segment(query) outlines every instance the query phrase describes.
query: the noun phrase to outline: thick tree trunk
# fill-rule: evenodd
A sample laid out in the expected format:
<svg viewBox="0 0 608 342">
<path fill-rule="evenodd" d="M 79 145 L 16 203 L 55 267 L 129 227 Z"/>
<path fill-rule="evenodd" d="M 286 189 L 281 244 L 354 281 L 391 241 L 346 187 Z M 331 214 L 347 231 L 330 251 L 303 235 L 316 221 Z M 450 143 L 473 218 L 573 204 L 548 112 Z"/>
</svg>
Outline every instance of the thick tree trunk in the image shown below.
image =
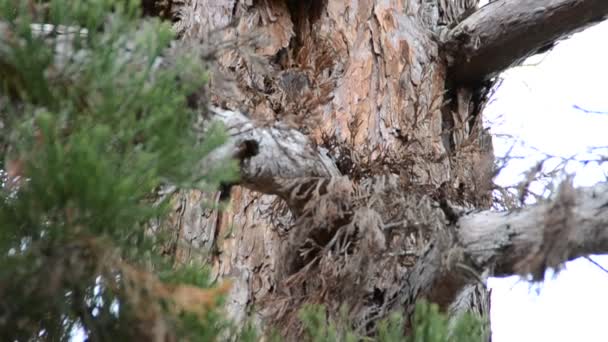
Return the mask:
<svg viewBox="0 0 608 342">
<path fill-rule="evenodd" d="M 479 236 L 474 218 L 465 218 L 466 233 L 458 233 L 459 208 L 486 209 L 490 207 L 494 164 L 491 139 L 482 126 L 481 110 L 491 83 L 488 77 L 542 45 L 553 42 L 567 32 L 539 34 L 506 61 L 497 58 L 482 66 L 477 57 L 487 55 L 483 43 L 467 44 L 461 39 L 472 31 L 457 24 L 477 8 L 477 0 L 307 1 L 276 0 L 185 0 L 177 5 L 179 21 L 175 24 L 185 40 L 233 39 L 240 48 L 222 50 L 218 57 L 222 77 L 230 78 L 237 87 L 224 87 L 216 74 L 211 101 L 214 106 L 246 112 L 247 116 L 217 109 L 213 114 L 229 124 L 236 139 L 232 148 L 249 154 L 242 158 L 242 187 L 232 186 L 227 210 L 203 209 L 204 204 L 219 202 L 220 194 L 206 195 L 194 191 L 179 193 L 175 198 L 175 211 L 166 226 L 175 234 L 174 244 L 166 247 L 179 263 L 198 258 L 211 261 L 217 278 L 231 278 L 234 282 L 228 305 L 231 316 L 242 322 L 249 314 L 262 324 L 282 323 L 283 333 L 298 334 L 296 310 L 306 303 L 325 303 L 331 316 L 345 303 L 353 322 L 361 332 L 373 333 L 376 321 L 395 309 L 410 314 L 415 300 L 423 297 L 440 304 L 443 309 L 488 314 L 489 298 L 482 281 L 494 268 L 486 255 L 455 248 L 459 241 Z M 478 75 L 462 76 L 471 62 Z M 507 241 L 485 241 L 496 249 Z M 496 41 L 504 40 L 500 32 L 491 33 Z M 484 259 L 478 263 L 469 263 L 467 257 Z M 596 16 L 574 26 L 570 30 L 594 20 Z"/>
<path fill-rule="evenodd" d="M 408 313 L 416 297 L 432 295 L 426 284 L 406 284 L 418 258 L 426 249 L 433 232 L 445 229 L 443 209 L 433 206 L 434 200 L 448 196 L 463 205 L 487 208 L 490 204 L 490 184 L 493 162 L 490 139 L 483 134 L 479 112 L 484 88 L 446 87 L 447 66 L 432 30 L 439 24 L 447 25 L 465 9 L 451 8 L 444 13 L 435 2 L 401 1 L 327 1 L 191 1 L 183 8 L 182 27 L 185 37 L 207 37 L 210 32 L 235 22 L 235 27 L 220 34 L 245 40 L 250 35 L 263 37 L 251 51 L 231 50 L 219 56 L 223 72 L 239 81 L 238 93 L 215 94 L 213 101 L 229 108 L 246 110 L 253 118 L 285 121 L 307 133 L 315 144 L 325 147 L 345 178 L 329 186 L 333 192 L 310 200 L 330 206 L 345 201 L 344 213 L 319 213 L 319 208 L 312 208 L 310 218 L 279 198 L 236 187 L 232 190 L 229 210 L 219 212 L 198 210 L 205 198 L 194 193 L 180 195 L 175 227 L 179 232 L 179 244 L 175 251 L 179 261 L 186 262 L 196 248 L 213 251 L 212 259 L 217 277 L 233 277 L 236 281 L 229 306 L 233 316 L 241 320 L 253 309 L 254 315 L 263 320 L 294 322 L 296 309 L 306 302 L 324 303 L 335 314 L 341 304 L 349 305 L 353 321 L 363 330 L 373 328 L 373 322 L 391 310 L 404 308 Z M 452 288 L 435 290 L 431 299 L 447 308 L 457 295 Z M 356 199 L 357 195 L 375 197 L 377 203 Z M 299 224 L 296 218 L 306 221 L 307 225 Z"/>
</svg>

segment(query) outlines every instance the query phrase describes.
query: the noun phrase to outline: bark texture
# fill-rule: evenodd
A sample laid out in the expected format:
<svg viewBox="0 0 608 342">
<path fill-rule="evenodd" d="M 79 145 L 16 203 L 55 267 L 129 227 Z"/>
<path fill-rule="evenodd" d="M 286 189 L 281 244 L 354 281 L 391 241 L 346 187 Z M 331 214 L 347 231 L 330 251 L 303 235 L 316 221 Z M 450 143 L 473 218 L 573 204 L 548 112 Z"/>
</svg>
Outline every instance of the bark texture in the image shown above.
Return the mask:
<svg viewBox="0 0 608 342">
<path fill-rule="evenodd" d="M 528 0 L 524 1 L 494 1 L 472 14 L 448 32 L 444 40 L 451 55 L 451 76 L 455 81 L 470 83 L 493 77 L 499 72 L 522 61 L 526 58 L 540 51 L 547 50 L 558 40 L 605 19 L 608 14 L 608 2 L 600 0 Z"/>
<path fill-rule="evenodd" d="M 507 276 L 515 274 L 532 275 L 534 280 L 542 280 L 546 268 L 559 268 L 565 261 L 592 254 L 604 254 L 608 249 L 608 187 L 605 183 L 590 188 L 574 189 L 569 181 L 562 183 L 559 190 L 551 201 L 547 201 L 530 208 L 511 213 L 486 211 L 463 216 L 458 222 L 458 235 L 465 257 L 475 268 L 486 268 L 491 265 L 496 276 Z"/>
<path fill-rule="evenodd" d="M 227 210 L 204 209 L 205 204 L 217 202 L 222 195 L 183 191 L 174 197 L 175 209 L 166 226 L 176 237 L 167 250 L 178 263 L 201 258 L 212 262 L 216 277 L 234 279 L 228 309 L 237 322 L 251 314 L 260 324 L 280 324 L 284 334 L 292 337 L 299 333 L 296 312 L 305 303 L 324 303 L 331 317 L 346 303 L 351 320 L 360 332 L 374 333 L 376 321 L 395 309 L 410 314 L 417 298 L 425 297 L 456 313 L 464 310 L 489 313 L 489 297 L 483 285 L 483 278 L 495 271 L 499 274 L 538 272 L 585 251 L 550 245 L 561 232 L 570 230 L 570 223 L 555 226 L 555 230 L 537 228 L 529 232 L 526 224 L 517 220 L 524 212 L 508 218 L 490 212 L 469 213 L 490 208 L 494 163 L 491 138 L 482 126 L 481 111 L 491 83 L 484 80 L 531 52 L 534 44 L 551 42 L 574 29 L 572 24 L 561 31 L 536 31 L 542 24 L 519 26 L 513 2 L 531 6 L 532 1 L 496 1 L 478 13 L 475 0 L 343 0 L 184 0 L 171 5 L 177 19 L 176 26 L 185 41 L 229 41 L 238 48 L 220 48 L 217 58 L 219 67 L 212 84 L 212 104 L 211 117 L 226 122 L 234 138 L 219 154 L 230 154 L 241 160 L 242 186 L 232 186 Z M 512 48 L 508 63 L 497 57 L 486 66 L 479 66 L 479 59 L 512 39 L 488 26 L 507 7 L 505 23 L 513 26 L 517 35 L 528 29 L 539 33 L 520 50 Z M 542 19 L 540 11 L 563 10 L 559 5 L 578 4 L 569 8 L 603 8 L 598 1 L 544 1 L 532 17 Z M 487 34 L 492 39 L 483 47 L 458 43 L 463 36 Z M 584 19 L 571 21 L 580 26 L 601 18 L 584 11 Z M 480 74 L 468 79 L 462 69 L 470 66 Z M 552 223 L 545 214 L 545 228 Z"/>
</svg>

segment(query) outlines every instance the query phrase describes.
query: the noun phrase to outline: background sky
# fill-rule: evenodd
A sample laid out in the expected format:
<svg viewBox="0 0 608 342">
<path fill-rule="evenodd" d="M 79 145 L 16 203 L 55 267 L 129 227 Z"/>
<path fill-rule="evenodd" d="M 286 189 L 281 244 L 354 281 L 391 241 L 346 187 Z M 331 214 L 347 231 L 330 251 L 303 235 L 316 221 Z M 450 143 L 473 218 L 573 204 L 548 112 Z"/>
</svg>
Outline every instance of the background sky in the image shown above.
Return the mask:
<svg viewBox="0 0 608 342">
<path fill-rule="evenodd" d="M 501 157 L 512 147 L 511 154 L 523 157 L 509 163 L 495 181 L 501 185 L 512 185 L 522 179 L 521 173 L 531 168 L 545 153 L 562 157 L 577 155 L 580 160 L 596 157 L 598 153 L 587 153 L 590 147 L 608 146 L 608 47 L 608 21 L 574 35 L 569 39 L 560 43 L 549 53 L 531 58 L 522 66 L 510 69 L 502 75 L 503 81 L 483 114 L 494 137 L 495 155 Z M 565 269 L 556 275 L 549 271 L 545 283 L 533 285 L 516 277 L 490 279 L 489 286 L 492 290 L 491 318 L 492 322 L 493 342 L 564 341 L 608 342 L 608 326 L 605 315 L 608 308 L 608 274 L 586 259 L 578 259 L 567 264 Z M 567 165 L 568 172 L 576 173 L 574 180 L 575 186 L 589 186 L 607 179 L 608 165 L 572 162 Z M 608 256 L 592 256 L 594 260 L 608 268 Z M 534 189 L 541 191 L 545 188 L 539 183 Z M 545 165 L 558 164 L 556 158 Z"/>
</svg>

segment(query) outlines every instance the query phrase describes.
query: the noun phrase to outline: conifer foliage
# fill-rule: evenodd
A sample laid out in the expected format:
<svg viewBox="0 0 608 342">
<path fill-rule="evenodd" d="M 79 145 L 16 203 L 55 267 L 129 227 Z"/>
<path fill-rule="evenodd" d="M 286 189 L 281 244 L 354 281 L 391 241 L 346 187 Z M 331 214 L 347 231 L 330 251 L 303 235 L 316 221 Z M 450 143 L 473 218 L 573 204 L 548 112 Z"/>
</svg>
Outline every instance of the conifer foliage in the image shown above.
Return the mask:
<svg viewBox="0 0 608 342">
<path fill-rule="evenodd" d="M 445 314 L 440 312 L 437 305 L 422 300 L 416 303 L 416 308 L 411 322 L 406 322 L 400 313 L 393 313 L 387 318 L 380 321 L 377 335 L 372 338 L 360 335 L 353 331 L 347 317 L 347 311 L 342 308 L 343 319 L 336 321 L 328 321 L 325 314 L 325 309 L 321 306 L 307 306 L 299 313 L 302 321 L 307 339 L 314 342 L 331 342 L 338 341 L 353 342 L 371 340 L 381 342 L 477 342 L 489 340 L 488 334 L 481 318 L 467 313 L 450 319 Z M 408 334 L 404 328 L 409 325 L 411 329 Z"/>
<path fill-rule="evenodd" d="M 0 341 L 67 340 L 78 330 L 93 340 L 173 340 L 189 337 L 195 340 L 210 340 L 227 325 L 219 319 L 215 306 L 229 285 L 212 287 L 202 267 L 191 265 L 177 269 L 156 251 L 160 236 L 147 233 L 148 221 L 163 216 L 169 205 L 156 201 L 155 191 L 166 185 L 212 189 L 220 182 L 234 180 L 235 165 L 228 161 L 215 165 L 200 165 L 206 155 L 225 141 L 226 135 L 220 126 L 206 127 L 204 135 L 193 128 L 198 113 L 187 106 L 187 96 L 204 85 L 205 72 L 202 64 L 186 54 L 169 67 L 161 66 L 163 55 L 174 38 L 170 26 L 152 18 L 141 19 L 139 1 L 107 0 L 73 1 L 69 0 L 31 1 L 0 0 L 0 112 L 4 179 L 0 203 Z"/>
</svg>

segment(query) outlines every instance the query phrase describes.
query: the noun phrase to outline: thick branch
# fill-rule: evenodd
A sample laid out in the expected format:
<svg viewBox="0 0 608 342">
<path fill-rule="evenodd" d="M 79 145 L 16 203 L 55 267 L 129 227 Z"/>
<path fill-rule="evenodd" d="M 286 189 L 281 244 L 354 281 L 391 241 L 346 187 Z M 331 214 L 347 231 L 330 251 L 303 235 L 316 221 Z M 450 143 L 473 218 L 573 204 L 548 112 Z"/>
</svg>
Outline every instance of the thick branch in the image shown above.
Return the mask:
<svg viewBox="0 0 608 342">
<path fill-rule="evenodd" d="M 500 276 L 520 275 L 524 276 L 533 275 L 533 280 L 541 281 L 547 268 L 557 268 L 567 261 L 584 255 L 608 253 L 608 183 L 589 188 L 575 190 L 570 183 L 564 183 L 560 188 L 560 192 L 553 200 L 517 211 L 507 212 L 484 211 L 471 213 L 461 217 L 455 225 L 437 233 L 411 272 L 402 276 L 401 287 L 395 303 L 401 306 L 409 307 L 420 294 L 446 308 L 460 304 L 454 302 L 473 284 L 483 284 L 487 275 Z"/>
<path fill-rule="evenodd" d="M 605 19 L 608 14 L 608 1 L 602 0 L 497 0 L 483 7 L 449 31 L 443 40 L 450 58 L 450 68 L 451 76 L 456 82 L 467 83 L 482 81 L 489 78 L 545 48 L 568 35 Z"/>
<path fill-rule="evenodd" d="M 508 213 L 486 211 L 462 217 L 458 222 L 458 231 L 459 243 L 464 250 L 465 259 L 477 268 L 494 267 L 494 275 L 499 276 L 532 273 L 539 281 L 547 267 L 557 267 L 564 262 L 584 255 L 608 253 L 608 184 L 602 184 L 594 187 L 575 190 L 569 185 L 562 185 L 560 194 L 552 201 L 521 210 Z"/>
<path fill-rule="evenodd" d="M 269 127 L 259 127 L 249 118 L 240 112 L 211 108 L 210 112 L 213 119 L 219 120 L 226 125 L 231 135 L 230 142 L 213 156 L 220 157 L 234 156 L 240 160 L 241 170 L 241 185 L 260 192 L 277 195 L 288 201 L 294 207 L 307 199 L 301 197 L 301 192 L 305 191 L 304 186 L 319 178 L 330 178 L 341 174 L 324 149 L 315 145 L 303 134 L 296 129 L 290 128 L 280 124 Z"/>
</svg>

